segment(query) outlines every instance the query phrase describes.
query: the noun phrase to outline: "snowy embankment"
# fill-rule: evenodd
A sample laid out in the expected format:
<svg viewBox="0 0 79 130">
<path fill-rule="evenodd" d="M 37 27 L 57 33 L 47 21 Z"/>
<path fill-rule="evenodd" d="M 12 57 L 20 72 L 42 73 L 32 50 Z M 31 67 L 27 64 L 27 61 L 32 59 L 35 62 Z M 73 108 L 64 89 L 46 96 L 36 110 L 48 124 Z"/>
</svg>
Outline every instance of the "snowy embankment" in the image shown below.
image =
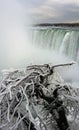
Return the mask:
<svg viewBox="0 0 79 130">
<path fill-rule="evenodd" d="M 66 118 L 69 125 L 68 128 L 70 128 L 70 130 L 78 130 L 79 126 L 79 88 L 72 87 L 72 85 L 64 82 L 56 70 L 56 67 L 60 67 L 73 65 L 73 63 L 69 63 L 67 64 L 63 64 L 52 66 L 48 64 L 27 66 L 27 67 L 23 69 L 14 70 L 8 70 L 3 72 L 3 78 L 0 84 L 0 129 L 3 130 L 18 130 L 16 129 L 23 130 L 57 130 L 58 128 L 57 119 L 58 119 L 62 118 L 59 115 L 58 109 L 59 109 L 63 107 L 65 109 L 64 113 Z M 56 107 L 57 102 L 56 100 L 60 101 L 61 99 L 62 103 L 61 105 Z M 54 94 L 57 94 L 55 99 L 54 102 L 52 101 L 54 97 L 53 98 Z M 57 114 L 53 113 L 53 109 Z M 50 98 L 51 102 L 47 100 Z"/>
</svg>

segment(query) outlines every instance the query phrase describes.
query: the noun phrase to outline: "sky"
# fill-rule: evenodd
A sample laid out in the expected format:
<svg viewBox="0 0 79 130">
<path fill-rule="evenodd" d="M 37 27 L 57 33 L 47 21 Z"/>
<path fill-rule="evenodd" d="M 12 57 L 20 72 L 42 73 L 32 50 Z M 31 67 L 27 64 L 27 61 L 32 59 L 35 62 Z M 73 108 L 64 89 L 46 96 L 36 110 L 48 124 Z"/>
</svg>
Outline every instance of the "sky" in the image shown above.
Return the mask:
<svg viewBox="0 0 79 130">
<path fill-rule="evenodd" d="M 27 9 L 27 13 L 29 17 L 30 20 L 34 23 L 57 23 L 61 22 L 59 23 L 66 22 L 79 22 L 79 0 L 20 0 L 21 4 Z"/>
<path fill-rule="evenodd" d="M 18 20 L 26 23 L 24 24 L 39 23 L 54 23 L 71 22 L 79 22 L 79 0 L 0 0 L 0 12 L 2 19 L 4 16 L 4 22 L 7 15 L 9 19 L 9 15 L 11 20 L 12 17 L 14 20 L 16 16 L 16 20 L 18 18 L 21 18 Z M 18 16 L 21 15 L 21 17 Z M 14 15 L 15 13 L 15 16 Z"/>
</svg>

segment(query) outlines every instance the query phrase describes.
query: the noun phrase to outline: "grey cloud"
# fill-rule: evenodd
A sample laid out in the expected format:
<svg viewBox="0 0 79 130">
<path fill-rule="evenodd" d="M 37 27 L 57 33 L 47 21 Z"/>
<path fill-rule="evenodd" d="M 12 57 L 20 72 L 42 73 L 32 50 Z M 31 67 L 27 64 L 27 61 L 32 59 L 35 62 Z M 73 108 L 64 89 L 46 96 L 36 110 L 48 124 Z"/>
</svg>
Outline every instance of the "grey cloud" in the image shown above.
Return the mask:
<svg viewBox="0 0 79 130">
<path fill-rule="evenodd" d="M 50 10 L 46 10 L 50 13 L 53 14 L 53 11 L 55 9 L 57 13 L 55 15 L 51 15 L 53 16 L 51 18 L 49 14 L 49 16 L 47 15 L 48 16 L 44 18 L 44 16 L 42 19 L 42 17 L 44 14 L 44 12 L 41 12 L 41 14 L 35 13 L 36 14 L 32 14 L 32 18 L 35 20 L 33 21 L 37 23 L 44 22 L 55 22 L 53 23 L 58 22 L 69 22 L 67 21 L 72 22 L 76 22 L 77 21 L 78 23 L 79 19 L 79 5 L 71 3 L 72 4 L 65 3 L 67 4 L 57 4 L 56 2 L 54 3 L 53 3 L 50 5 L 51 4 L 47 5 L 51 8 L 51 12 L 48 11 Z M 40 9 L 39 7 L 38 10 Z"/>
<path fill-rule="evenodd" d="M 63 22 L 68 21 L 72 22 L 79 21 L 79 6 L 77 5 L 69 4 L 64 5 L 61 9 L 59 9 L 62 13 L 62 14 L 61 18 L 58 18 L 59 21 L 60 19 L 61 23 L 63 19 Z"/>
</svg>

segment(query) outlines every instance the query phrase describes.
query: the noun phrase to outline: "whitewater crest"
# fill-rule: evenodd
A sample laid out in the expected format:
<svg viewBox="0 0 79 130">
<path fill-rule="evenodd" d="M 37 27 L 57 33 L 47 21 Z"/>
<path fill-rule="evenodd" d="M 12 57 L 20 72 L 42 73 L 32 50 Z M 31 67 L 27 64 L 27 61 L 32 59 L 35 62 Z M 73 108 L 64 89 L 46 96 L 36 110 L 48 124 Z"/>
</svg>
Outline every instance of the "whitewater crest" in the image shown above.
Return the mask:
<svg viewBox="0 0 79 130">
<path fill-rule="evenodd" d="M 76 29 L 72 30 L 74 29 L 68 29 L 64 28 L 66 29 L 60 28 L 42 28 L 44 29 L 40 28 L 36 28 L 32 30 L 32 43 L 38 46 L 39 47 L 41 47 L 45 49 L 46 48 L 50 50 L 55 51 L 61 54 L 65 54 L 63 55 L 67 56 L 72 59 L 79 62 L 79 31 Z"/>
</svg>

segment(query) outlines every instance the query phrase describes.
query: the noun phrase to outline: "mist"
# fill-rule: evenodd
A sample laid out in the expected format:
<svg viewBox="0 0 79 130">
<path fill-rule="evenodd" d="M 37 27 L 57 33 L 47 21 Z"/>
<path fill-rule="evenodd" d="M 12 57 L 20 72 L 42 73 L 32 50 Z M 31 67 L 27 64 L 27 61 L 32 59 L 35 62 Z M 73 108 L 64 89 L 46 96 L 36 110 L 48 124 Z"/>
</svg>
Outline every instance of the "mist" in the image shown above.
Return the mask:
<svg viewBox="0 0 79 130">
<path fill-rule="evenodd" d="M 17 66 L 21 64 L 20 63 L 22 59 L 25 55 L 29 55 L 31 50 L 32 50 L 31 45 L 30 46 L 29 41 L 28 34 L 25 27 L 29 22 L 30 25 L 30 19 L 28 18 L 27 11 L 21 3 L 17 0 L 0 0 L 0 69 L 9 67 L 13 66 L 13 67 L 17 65 Z"/>
</svg>

